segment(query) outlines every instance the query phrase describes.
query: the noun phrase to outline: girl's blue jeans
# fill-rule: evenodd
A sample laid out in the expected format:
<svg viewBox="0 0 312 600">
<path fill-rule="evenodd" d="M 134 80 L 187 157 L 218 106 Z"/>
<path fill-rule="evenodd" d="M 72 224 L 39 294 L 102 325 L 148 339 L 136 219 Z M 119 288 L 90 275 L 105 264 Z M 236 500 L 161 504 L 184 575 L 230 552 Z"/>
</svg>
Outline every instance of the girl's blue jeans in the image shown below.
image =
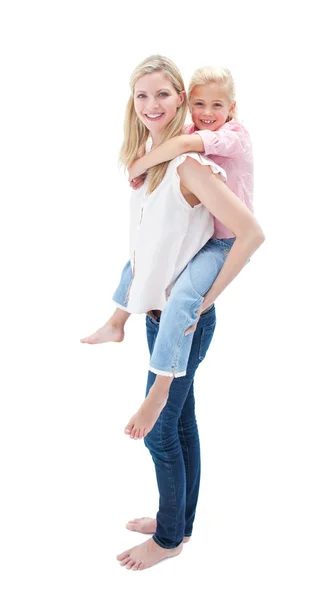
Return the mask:
<svg viewBox="0 0 312 600">
<path fill-rule="evenodd" d="M 193 337 L 185 376 L 173 379 L 170 389 L 167 403 L 150 433 L 144 438 L 144 442 L 151 454 L 155 466 L 159 495 L 159 509 L 157 515 L 157 528 L 153 538 L 156 543 L 162 547 L 168 549 L 177 547 L 182 541 L 185 536 L 191 536 L 199 492 L 200 476 L 200 448 L 197 424 L 195 414 L 194 377 L 198 366 L 204 358 L 211 342 L 216 324 L 215 309 L 213 305 L 209 311 L 201 315 Z M 147 337 L 150 354 L 152 355 L 160 332 L 162 316 L 159 323 L 148 315 L 146 319 Z M 146 392 L 146 396 L 155 380 L 156 376 L 153 372 L 149 371 Z"/>
<path fill-rule="evenodd" d="M 205 294 L 210 288 L 224 264 L 226 257 L 236 238 L 224 239 L 211 238 L 190 262 L 181 274 L 175 283 L 162 313 L 158 334 L 150 359 L 150 370 L 155 374 L 179 377 L 185 376 L 194 334 L 184 335 L 187 328 L 194 324 L 197 319 L 197 311 L 201 305 Z M 114 302 L 121 307 L 127 309 L 127 294 L 132 278 L 131 265 L 129 261 L 123 270 L 119 285 L 113 296 Z"/>
</svg>

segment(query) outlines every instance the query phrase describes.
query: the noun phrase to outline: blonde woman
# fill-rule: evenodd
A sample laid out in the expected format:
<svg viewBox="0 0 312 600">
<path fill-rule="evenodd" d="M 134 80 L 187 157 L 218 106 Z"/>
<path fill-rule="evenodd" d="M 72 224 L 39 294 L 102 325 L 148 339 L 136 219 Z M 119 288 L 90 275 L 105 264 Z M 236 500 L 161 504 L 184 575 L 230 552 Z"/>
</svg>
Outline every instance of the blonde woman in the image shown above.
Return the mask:
<svg viewBox="0 0 312 600">
<path fill-rule="evenodd" d="M 147 398 L 129 424 L 129 434 L 136 439 L 144 436 L 144 441 L 152 456 L 155 466 L 159 491 L 159 512 L 150 532 L 154 534 L 149 540 L 117 556 L 121 565 L 134 570 L 150 567 L 164 558 L 178 555 L 183 547 L 183 541 L 191 535 L 198 495 L 200 471 L 199 441 L 194 406 L 193 383 L 196 369 L 205 356 L 215 328 L 214 300 L 238 273 L 263 240 L 263 233 L 252 214 L 222 182 L 226 177 L 223 169 L 212 161 L 196 153 L 186 153 L 173 160 L 152 168 L 143 186 L 132 194 L 131 201 L 130 253 L 131 261 L 125 268 L 120 285 L 114 297 L 119 306 L 106 329 L 114 331 L 114 322 L 125 322 L 131 312 L 147 312 L 147 338 L 151 353 L 155 344 L 159 327 L 159 311 L 165 309 L 169 291 L 171 301 L 179 282 L 181 273 L 213 233 L 213 215 L 234 233 L 235 241 L 222 270 L 206 297 L 207 309 L 199 319 L 195 333 L 191 337 L 191 349 L 185 375 L 175 378 L 148 372 Z M 127 109 L 125 123 L 125 137 L 121 158 L 126 167 L 130 166 L 150 135 L 153 147 L 182 132 L 186 109 L 186 102 L 183 81 L 177 67 L 166 57 L 154 56 L 142 61 L 131 77 L 131 94 Z M 152 523 L 148 520 L 135 525 L 136 530 L 147 532 Z M 197 302 L 202 302 L 203 296 L 195 288 L 198 282 L 192 281 L 192 288 L 195 292 Z M 130 285 L 123 284 L 131 273 Z M 135 528 L 129 522 L 128 529 Z"/>
</svg>

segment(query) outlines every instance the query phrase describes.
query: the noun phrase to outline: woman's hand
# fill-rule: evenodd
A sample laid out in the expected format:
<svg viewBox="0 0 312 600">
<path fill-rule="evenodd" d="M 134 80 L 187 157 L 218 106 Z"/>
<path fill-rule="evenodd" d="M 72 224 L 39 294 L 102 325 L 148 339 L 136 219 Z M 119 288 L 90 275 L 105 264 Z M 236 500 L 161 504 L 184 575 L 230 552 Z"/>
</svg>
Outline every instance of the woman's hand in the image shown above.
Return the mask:
<svg viewBox="0 0 312 600">
<path fill-rule="evenodd" d="M 207 302 L 205 300 L 205 296 L 202 304 L 198 310 L 196 311 L 198 316 L 196 322 L 190 327 L 186 330 L 184 335 L 186 336 L 190 334 L 190 333 L 194 333 L 196 330 L 198 322 L 203 311 L 205 311 L 213 305 L 209 301 L 208 305 Z"/>
<path fill-rule="evenodd" d="M 190 327 L 186 330 L 184 335 L 186 336 L 190 334 L 190 333 L 194 333 L 196 330 L 198 322 L 200 318 L 201 312 L 201 308 L 196 311 L 198 315 L 196 322 Z"/>
</svg>

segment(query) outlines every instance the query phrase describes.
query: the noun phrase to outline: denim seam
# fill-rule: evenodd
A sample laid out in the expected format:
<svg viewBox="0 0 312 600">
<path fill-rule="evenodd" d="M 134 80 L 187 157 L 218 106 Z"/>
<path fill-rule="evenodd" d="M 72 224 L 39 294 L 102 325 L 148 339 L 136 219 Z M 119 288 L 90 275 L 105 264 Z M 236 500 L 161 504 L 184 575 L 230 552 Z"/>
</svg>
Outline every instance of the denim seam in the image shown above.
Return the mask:
<svg viewBox="0 0 312 600">
<path fill-rule="evenodd" d="M 182 420 L 180 416 L 180 426 L 181 428 L 183 441 L 186 449 L 187 459 L 187 467 L 185 464 L 186 482 L 186 498 L 185 507 L 186 509 L 187 501 L 187 497 L 190 485 L 189 487 L 189 454 L 188 447 L 185 440 L 184 430 Z M 186 535 L 185 532 L 184 535 Z M 183 449 L 182 452 L 183 454 Z"/>
<path fill-rule="evenodd" d="M 163 417 L 161 417 L 161 424 L 159 433 L 160 439 L 160 444 L 163 452 L 169 465 L 170 469 L 170 470 L 171 493 L 173 489 L 173 501 L 172 505 L 173 509 L 175 512 L 175 529 L 174 538 L 176 541 L 177 529 L 177 517 L 176 496 L 176 492 L 172 470 L 172 468 L 168 455 L 163 446 L 163 438 L 162 434 L 163 422 Z"/>
<path fill-rule="evenodd" d="M 175 369 L 177 368 L 180 356 L 180 351 L 182 343 L 182 340 L 185 333 L 185 331 L 189 322 L 189 318 L 187 318 L 182 330 L 182 333 L 178 341 L 177 347 L 177 351 L 174 357 L 173 362 L 173 368 Z M 190 282 L 194 290 L 197 294 L 203 298 L 204 296 L 200 294 L 197 291 L 193 284 L 191 269 L 191 267 L 189 271 L 189 276 Z M 217 271 L 216 276 L 214 280 L 216 279 L 221 269 L 219 269 L 218 264 L 214 255 L 212 255 L 214 261 L 215 267 Z M 195 300 L 191 306 L 190 309 L 190 313 L 196 304 L 197 304 L 198 300 Z M 207 290 L 204 295 L 206 294 L 208 290 Z M 224 259 L 223 264 L 225 260 L 226 259 Z M 210 287 L 207 289 L 210 289 L 211 285 Z"/>
<path fill-rule="evenodd" d="M 198 359 L 202 362 L 206 355 L 207 351 L 203 354 L 202 355 L 203 349 L 202 351 L 205 335 L 208 329 L 209 331 L 209 335 L 212 329 L 212 335 L 213 333 L 215 328 L 215 324 L 211 324 L 213 325 L 207 325 L 202 328 L 199 346 L 199 350 Z"/>
<path fill-rule="evenodd" d="M 183 327 L 181 327 L 181 333 L 179 339 L 177 343 L 177 349 L 172 362 L 172 368 L 175 370 L 177 368 L 179 359 L 180 357 L 180 351 L 182 343 L 183 338 L 188 325 L 190 326 L 189 323 L 189 318 L 186 318 L 184 322 Z M 194 301 L 190 308 L 190 311 L 192 311 L 193 307 L 197 305 L 197 301 L 198 300 Z"/>
</svg>

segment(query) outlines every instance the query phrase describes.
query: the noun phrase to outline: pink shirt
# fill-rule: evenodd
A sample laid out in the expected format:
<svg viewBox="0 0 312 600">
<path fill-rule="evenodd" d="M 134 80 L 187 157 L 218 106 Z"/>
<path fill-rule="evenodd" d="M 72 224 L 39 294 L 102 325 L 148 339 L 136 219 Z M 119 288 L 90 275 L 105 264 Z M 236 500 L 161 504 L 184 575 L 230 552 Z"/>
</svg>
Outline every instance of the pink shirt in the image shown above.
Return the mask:
<svg viewBox="0 0 312 600">
<path fill-rule="evenodd" d="M 202 130 L 197 130 L 193 124 L 185 126 L 185 133 L 191 134 L 195 133 L 199 134 L 202 139 L 204 146 L 204 154 L 225 170 L 227 175 L 227 180 L 226 184 L 241 201 L 253 212 L 253 162 L 251 142 L 249 134 L 245 128 L 238 121 L 233 119 L 225 124 L 216 131 Z M 219 238 L 232 238 L 234 234 L 215 218 L 214 221 L 214 237 Z"/>
</svg>

